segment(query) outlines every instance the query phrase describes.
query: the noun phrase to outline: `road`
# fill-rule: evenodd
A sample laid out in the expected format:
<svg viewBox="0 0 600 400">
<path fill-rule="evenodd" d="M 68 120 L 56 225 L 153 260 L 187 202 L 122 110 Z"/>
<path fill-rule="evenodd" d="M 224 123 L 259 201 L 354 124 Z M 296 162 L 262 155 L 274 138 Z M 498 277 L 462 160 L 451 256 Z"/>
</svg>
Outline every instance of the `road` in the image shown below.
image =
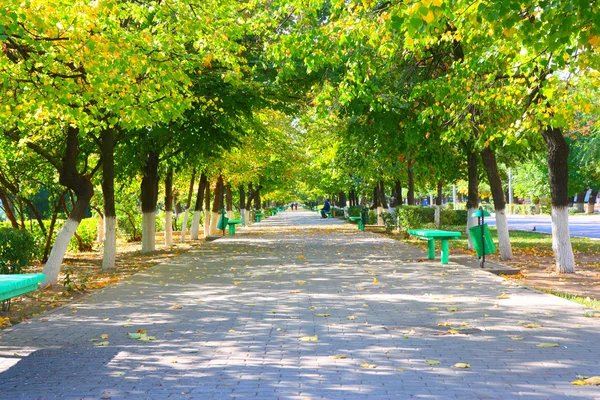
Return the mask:
<svg viewBox="0 0 600 400">
<path fill-rule="evenodd" d="M 569 223 L 571 236 L 579 237 L 583 237 L 595 239 L 600 239 L 600 215 L 571 215 L 569 218 Z M 509 225 L 509 229 L 514 230 L 519 230 L 532 231 L 535 226 L 536 231 L 544 233 L 551 233 L 551 216 L 528 216 L 508 215 Z M 490 226 L 495 226 L 495 218 L 491 216 L 490 221 L 486 220 Z"/>
</svg>

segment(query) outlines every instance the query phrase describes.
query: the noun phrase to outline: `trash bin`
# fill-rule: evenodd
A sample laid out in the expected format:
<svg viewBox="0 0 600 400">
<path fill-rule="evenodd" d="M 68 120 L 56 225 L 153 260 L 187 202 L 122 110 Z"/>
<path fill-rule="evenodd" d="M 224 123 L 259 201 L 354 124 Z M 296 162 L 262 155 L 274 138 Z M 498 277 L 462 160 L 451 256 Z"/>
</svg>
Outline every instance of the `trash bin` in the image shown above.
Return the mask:
<svg viewBox="0 0 600 400">
<path fill-rule="evenodd" d="M 485 256 L 496 252 L 496 248 L 491 235 L 488 225 L 483 221 L 486 216 L 491 216 L 489 212 L 480 207 L 478 210 L 472 213 L 471 217 L 478 217 L 478 225 L 469 228 L 471 239 L 475 248 L 478 258 L 480 258 L 480 265 L 483 269 L 485 262 Z"/>
<path fill-rule="evenodd" d="M 222 230 L 223 234 L 223 237 L 225 234 L 225 230 L 227 227 L 228 218 L 225 216 L 227 212 L 226 211 L 225 209 L 221 209 L 218 213 L 220 214 L 220 217 L 218 222 L 217 227 L 218 230 Z"/>
<path fill-rule="evenodd" d="M 369 209 L 365 207 L 363 207 L 360 214 L 361 218 L 361 219 L 359 222 L 359 228 L 362 232 L 363 231 L 365 230 L 365 226 L 368 224 L 369 218 Z"/>
</svg>

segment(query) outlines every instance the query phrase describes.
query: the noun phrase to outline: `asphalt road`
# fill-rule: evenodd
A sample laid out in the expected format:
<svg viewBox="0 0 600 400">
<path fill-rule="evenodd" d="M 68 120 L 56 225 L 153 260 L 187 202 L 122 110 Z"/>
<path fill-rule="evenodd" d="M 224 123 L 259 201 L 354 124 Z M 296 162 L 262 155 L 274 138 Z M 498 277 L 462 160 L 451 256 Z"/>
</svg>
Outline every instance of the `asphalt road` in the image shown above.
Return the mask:
<svg viewBox="0 0 600 400">
<path fill-rule="evenodd" d="M 569 218 L 569 223 L 571 236 L 591 238 L 594 239 L 600 239 L 600 215 L 571 215 Z M 509 229 L 514 230 L 519 230 L 532 231 L 535 226 L 536 231 L 544 233 L 551 233 L 551 216 L 526 216 L 508 215 Z M 495 218 L 490 216 L 489 221 L 486 217 L 486 222 L 491 226 L 495 226 Z"/>
</svg>

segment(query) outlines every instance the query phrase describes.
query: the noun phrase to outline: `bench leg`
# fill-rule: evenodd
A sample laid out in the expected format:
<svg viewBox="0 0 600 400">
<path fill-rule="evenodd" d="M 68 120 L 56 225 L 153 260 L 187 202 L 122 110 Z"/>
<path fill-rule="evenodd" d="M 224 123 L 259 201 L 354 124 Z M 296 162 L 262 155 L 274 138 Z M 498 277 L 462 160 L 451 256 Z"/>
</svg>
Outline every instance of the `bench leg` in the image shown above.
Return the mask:
<svg viewBox="0 0 600 400">
<path fill-rule="evenodd" d="M 443 239 L 441 243 L 441 264 L 448 264 L 449 260 L 449 244 L 447 239 Z"/>
<path fill-rule="evenodd" d="M 434 240 L 435 239 L 431 238 L 429 239 L 428 240 L 428 258 L 430 259 L 434 259 L 435 257 L 435 249 Z"/>
<path fill-rule="evenodd" d="M 235 235 L 235 226 L 234 224 L 230 224 L 229 226 L 229 230 L 228 231 L 229 235 Z"/>
<path fill-rule="evenodd" d="M 360 231 L 364 231 L 364 226 L 361 219 L 360 221 L 359 219 L 358 224 L 358 228 Z"/>
</svg>

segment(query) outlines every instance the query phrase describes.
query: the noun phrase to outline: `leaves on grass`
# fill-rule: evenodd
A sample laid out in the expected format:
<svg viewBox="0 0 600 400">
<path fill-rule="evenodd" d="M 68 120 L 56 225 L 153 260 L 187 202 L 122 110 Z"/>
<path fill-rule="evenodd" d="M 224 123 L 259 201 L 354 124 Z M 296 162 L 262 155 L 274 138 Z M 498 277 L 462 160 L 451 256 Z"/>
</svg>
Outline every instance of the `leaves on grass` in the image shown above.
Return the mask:
<svg viewBox="0 0 600 400">
<path fill-rule="evenodd" d="M 318 340 L 318 334 L 316 334 L 312 336 L 305 336 L 298 339 L 299 341 L 306 342 L 317 342 Z"/>
<path fill-rule="evenodd" d="M 537 345 L 536 343 L 536 347 L 544 348 L 559 347 L 559 344 L 555 343 L 538 343 Z"/>
</svg>

